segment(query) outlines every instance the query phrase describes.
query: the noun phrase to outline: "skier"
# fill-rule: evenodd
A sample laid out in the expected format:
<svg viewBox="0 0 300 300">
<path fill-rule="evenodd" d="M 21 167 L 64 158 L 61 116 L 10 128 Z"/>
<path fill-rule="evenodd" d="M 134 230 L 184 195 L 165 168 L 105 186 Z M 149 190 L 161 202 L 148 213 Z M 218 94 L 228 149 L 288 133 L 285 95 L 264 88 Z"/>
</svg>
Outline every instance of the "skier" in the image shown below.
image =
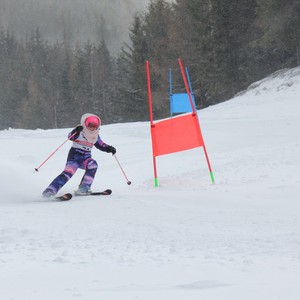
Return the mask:
<svg viewBox="0 0 300 300">
<path fill-rule="evenodd" d="M 86 113 L 81 118 L 81 124 L 74 128 L 68 135 L 73 144 L 69 151 L 65 168 L 61 174 L 56 177 L 44 191 L 42 195 L 47 198 L 54 197 L 57 193 L 69 180 L 75 173 L 78 168 L 86 170 L 84 174 L 77 191 L 74 193 L 77 195 L 87 195 L 91 193 L 91 188 L 98 166 L 97 162 L 91 157 L 91 151 L 93 146 L 104 152 L 115 154 L 117 150 L 112 146 L 105 144 L 99 135 L 99 133 L 101 122 L 100 118 L 94 114 Z"/>
</svg>

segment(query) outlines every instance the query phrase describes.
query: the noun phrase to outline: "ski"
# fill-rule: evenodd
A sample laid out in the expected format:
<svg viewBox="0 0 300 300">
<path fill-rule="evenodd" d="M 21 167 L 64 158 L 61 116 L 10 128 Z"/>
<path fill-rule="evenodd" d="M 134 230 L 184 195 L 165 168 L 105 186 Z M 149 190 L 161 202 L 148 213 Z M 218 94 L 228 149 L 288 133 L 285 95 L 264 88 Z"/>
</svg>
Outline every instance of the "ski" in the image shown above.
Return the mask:
<svg viewBox="0 0 300 300">
<path fill-rule="evenodd" d="M 71 200 L 73 196 L 72 195 L 71 193 L 68 193 L 64 194 L 60 196 L 55 197 L 56 200 L 65 201 Z"/>
<path fill-rule="evenodd" d="M 64 195 L 54 197 L 55 200 L 63 201 L 67 201 L 72 199 L 73 195 L 75 197 L 92 196 L 106 195 L 110 195 L 112 192 L 113 191 L 109 189 L 105 189 L 107 190 L 96 192 L 92 192 L 88 194 L 84 195 L 79 195 L 75 193 L 76 194 L 72 195 L 71 193 L 62 194 Z"/>
<path fill-rule="evenodd" d="M 96 192 L 92 192 L 85 195 L 78 195 L 74 194 L 74 196 L 78 197 L 85 196 L 90 196 L 105 195 L 109 195 L 113 192 L 112 191 L 111 189 L 105 189 L 107 190 Z"/>
</svg>

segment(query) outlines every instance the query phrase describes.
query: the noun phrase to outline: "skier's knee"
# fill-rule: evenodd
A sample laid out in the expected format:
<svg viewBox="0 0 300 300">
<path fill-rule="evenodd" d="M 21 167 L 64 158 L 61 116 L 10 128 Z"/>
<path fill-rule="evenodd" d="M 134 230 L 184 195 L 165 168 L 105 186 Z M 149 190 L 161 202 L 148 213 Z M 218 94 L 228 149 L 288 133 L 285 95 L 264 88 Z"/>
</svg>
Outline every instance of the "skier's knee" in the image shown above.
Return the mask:
<svg viewBox="0 0 300 300">
<path fill-rule="evenodd" d="M 94 160 L 90 160 L 87 165 L 87 169 L 91 170 L 92 169 L 97 169 L 98 167 L 98 165 L 96 161 Z"/>
<path fill-rule="evenodd" d="M 75 173 L 77 169 L 77 167 L 72 165 L 67 165 L 64 170 L 63 173 L 67 174 L 67 176 L 72 177 Z"/>
</svg>

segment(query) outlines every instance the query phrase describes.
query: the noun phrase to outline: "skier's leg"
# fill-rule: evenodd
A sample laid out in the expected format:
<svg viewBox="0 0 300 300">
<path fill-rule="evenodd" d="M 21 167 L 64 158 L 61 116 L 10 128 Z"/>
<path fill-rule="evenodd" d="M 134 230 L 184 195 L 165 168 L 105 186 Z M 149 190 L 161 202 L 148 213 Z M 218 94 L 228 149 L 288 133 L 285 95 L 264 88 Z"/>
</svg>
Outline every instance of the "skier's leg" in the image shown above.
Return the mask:
<svg viewBox="0 0 300 300">
<path fill-rule="evenodd" d="M 50 197 L 56 195 L 59 190 L 65 185 L 74 174 L 78 168 L 78 164 L 76 162 L 72 161 L 68 161 L 63 172 L 55 178 L 45 190 L 43 193 L 43 196 L 48 197 Z"/>
<path fill-rule="evenodd" d="M 90 158 L 84 162 L 83 168 L 86 170 L 79 186 L 79 190 L 84 189 L 82 190 L 89 191 L 92 184 L 94 180 L 95 175 L 97 171 L 98 165 L 96 161 L 94 159 Z"/>
</svg>

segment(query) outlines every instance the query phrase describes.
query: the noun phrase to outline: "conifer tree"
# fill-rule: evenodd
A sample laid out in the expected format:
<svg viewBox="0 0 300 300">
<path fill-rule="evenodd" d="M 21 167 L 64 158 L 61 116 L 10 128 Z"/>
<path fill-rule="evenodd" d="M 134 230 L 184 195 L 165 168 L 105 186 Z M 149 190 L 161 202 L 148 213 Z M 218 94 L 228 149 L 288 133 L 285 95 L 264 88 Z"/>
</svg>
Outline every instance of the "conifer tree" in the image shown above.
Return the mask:
<svg viewBox="0 0 300 300">
<path fill-rule="evenodd" d="M 124 113 L 129 120 L 143 120 L 147 115 L 147 107 L 145 87 L 145 71 L 144 66 L 149 52 L 144 31 L 143 25 L 139 16 L 135 16 L 134 21 L 130 30 L 130 35 L 131 45 L 125 44 L 121 51 L 117 61 L 118 94 L 118 98 L 120 99 L 120 105 Z"/>
<path fill-rule="evenodd" d="M 269 53 L 263 57 L 264 61 L 267 61 L 268 72 L 271 72 L 281 67 L 292 67 L 300 64 L 300 0 L 257 0 L 259 5 L 258 9 L 259 19 L 259 23 L 262 34 L 260 39 L 258 45 L 264 49 L 264 53 Z"/>
<path fill-rule="evenodd" d="M 21 104 L 22 98 L 26 96 L 26 82 L 23 81 L 26 78 L 24 62 L 20 61 L 20 56 L 22 49 L 12 31 L 4 30 L 0 32 L 0 102 L 0 110 L 1 114 L 0 123 L 0 129 L 11 127 L 15 127 L 15 123 L 19 121 L 22 117 L 18 109 Z"/>
</svg>

